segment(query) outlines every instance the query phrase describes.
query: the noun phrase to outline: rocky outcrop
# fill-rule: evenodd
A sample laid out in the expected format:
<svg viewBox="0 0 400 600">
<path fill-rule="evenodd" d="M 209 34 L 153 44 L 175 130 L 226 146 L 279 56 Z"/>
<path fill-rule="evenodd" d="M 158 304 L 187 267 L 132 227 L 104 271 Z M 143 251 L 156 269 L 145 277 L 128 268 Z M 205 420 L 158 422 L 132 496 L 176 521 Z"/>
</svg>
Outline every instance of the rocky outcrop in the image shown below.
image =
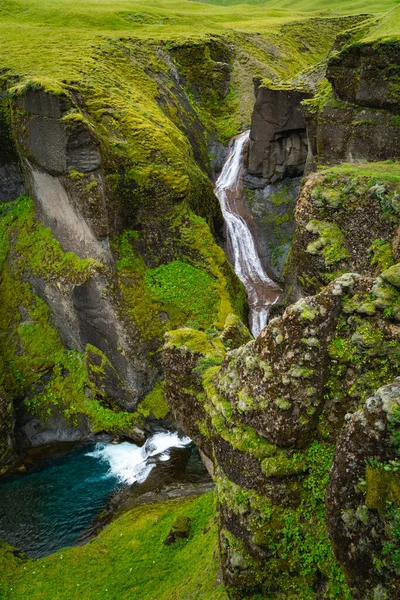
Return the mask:
<svg viewBox="0 0 400 600">
<path fill-rule="evenodd" d="M 14 432 L 15 419 L 14 408 L 11 401 L 7 399 L 4 393 L 0 389 L 0 475 L 7 470 L 7 468 L 13 464 L 16 459 L 16 452 Z"/>
<path fill-rule="evenodd" d="M 340 273 L 351 271 L 375 276 L 400 260 L 399 228 L 400 224 L 400 208 L 398 201 L 398 187 L 391 177 L 390 167 L 369 165 L 357 172 L 344 166 L 322 174 L 311 175 L 301 190 L 295 209 L 296 221 L 296 230 L 290 259 L 285 267 L 289 285 L 293 286 L 292 297 L 299 293 L 308 294 L 315 293 Z"/>
<path fill-rule="evenodd" d="M 9 116 L 5 106 L 6 104 L 0 92 L 0 138 L 1 142 L 0 149 L 0 202 L 6 202 L 14 199 L 25 192 L 25 187 L 22 176 L 19 163 L 19 159 L 10 130 Z"/>
<path fill-rule="evenodd" d="M 339 487 L 329 474 L 334 448 L 339 454 L 341 445 L 335 441 L 347 415 L 357 409 L 382 384 L 393 380 L 396 375 L 400 356 L 399 329 L 388 310 L 383 313 L 380 288 L 388 284 L 354 274 L 347 274 L 336 280 L 315 297 L 304 298 L 287 309 L 283 315 L 272 320 L 257 339 L 227 353 L 220 368 L 222 349 L 219 339 L 210 337 L 200 340 L 190 329 L 172 332 L 164 350 L 167 398 L 179 422 L 189 430 L 205 454 L 213 459 L 220 512 L 220 545 L 225 581 L 231 598 L 248 598 L 260 593 L 276 599 L 284 593 L 290 598 L 300 597 L 323 598 L 336 580 L 344 596 L 346 588 L 345 576 L 350 587 L 355 585 L 341 554 L 337 553 L 338 562 L 334 561 L 330 542 L 326 535 L 324 498 L 328 479 L 331 483 L 327 497 L 340 496 Z M 376 313 L 359 314 L 358 307 L 370 297 Z M 391 586 L 395 585 L 392 567 L 383 564 L 382 568 Z M 386 449 L 379 459 L 398 456 L 398 448 L 393 445 L 393 451 Z M 368 554 L 373 547 L 362 545 L 369 536 L 364 536 L 357 551 Z M 365 435 L 375 436 L 367 421 Z M 395 293 L 392 287 L 386 287 L 388 294 Z M 353 443 L 363 445 L 356 436 Z M 370 598 L 360 593 L 359 598 Z"/>
<path fill-rule="evenodd" d="M 262 178 L 258 185 L 276 182 L 287 177 L 295 177 L 303 174 L 307 157 L 308 148 L 307 143 L 306 125 L 301 106 L 303 100 L 311 97 L 311 94 L 289 88 L 277 89 L 269 88 L 261 84 L 261 81 L 256 79 L 255 84 L 256 101 L 253 114 L 249 148 L 248 173 L 252 176 Z"/>
<path fill-rule="evenodd" d="M 312 169 L 316 162 L 335 164 L 342 162 L 368 162 L 400 159 L 400 98 L 397 79 L 400 66 L 400 57 L 397 42 L 373 37 L 378 34 L 373 27 L 365 39 L 350 38 L 341 50 L 329 58 L 326 76 L 332 89 L 327 84 L 314 103 L 308 104 L 307 121 L 309 152 L 307 169 Z"/>
<path fill-rule="evenodd" d="M 400 110 L 400 97 L 398 91 L 398 70 L 400 63 L 400 52 L 397 41 L 381 40 L 377 43 L 372 42 L 350 43 L 337 55 L 329 59 L 327 71 L 327 78 L 331 82 L 336 99 L 363 106 L 381 109 Z"/>
<path fill-rule="evenodd" d="M 295 230 L 295 217 L 294 212 L 300 187 L 300 178 L 288 178 L 278 183 L 265 185 L 259 188 L 255 186 L 260 179 L 246 175 L 244 181 L 244 200 L 252 218 L 253 232 L 259 256 L 265 267 L 275 281 L 282 282 L 284 278 L 283 271 L 290 250 L 292 246 L 293 235 Z"/>
<path fill-rule="evenodd" d="M 381 388 L 372 396 L 367 399 L 363 407 L 353 414 L 347 416 L 347 423 L 338 439 L 327 491 L 327 525 L 335 553 L 345 570 L 354 599 L 400 598 L 400 583 L 398 579 L 398 550 L 399 538 L 398 531 L 400 498 L 399 453 L 400 379 L 392 384 Z"/>
</svg>

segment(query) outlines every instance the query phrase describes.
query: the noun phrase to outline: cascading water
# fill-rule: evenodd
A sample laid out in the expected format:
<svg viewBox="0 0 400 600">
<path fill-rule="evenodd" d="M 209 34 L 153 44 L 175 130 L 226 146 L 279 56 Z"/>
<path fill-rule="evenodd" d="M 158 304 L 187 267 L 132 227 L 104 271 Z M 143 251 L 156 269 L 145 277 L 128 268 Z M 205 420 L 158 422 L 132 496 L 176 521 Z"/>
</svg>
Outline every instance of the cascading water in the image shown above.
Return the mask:
<svg viewBox="0 0 400 600">
<path fill-rule="evenodd" d="M 75 544 L 80 536 L 100 512 L 107 498 L 128 485 L 144 483 L 152 471 L 163 470 L 162 464 L 167 466 L 173 452 L 190 446 L 192 440 L 171 432 L 158 432 L 148 439 L 143 447 L 127 442 L 119 444 L 103 443 L 77 448 L 68 454 L 52 458 L 45 465 L 23 475 L 15 475 L 0 482 L 0 538 L 24 551 L 29 556 L 35 558 L 45 556 L 61 548 Z"/>
<path fill-rule="evenodd" d="M 215 194 L 219 200 L 226 225 L 229 251 L 235 272 L 244 285 L 246 290 L 250 310 L 249 321 L 251 331 L 255 338 L 267 324 L 269 306 L 276 300 L 279 294 L 279 288 L 267 275 L 260 260 L 255 244 L 253 236 L 245 220 L 238 211 L 243 192 L 242 180 L 243 168 L 243 153 L 249 138 L 249 131 L 246 131 L 233 139 L 233 146 L 215 186 Z"/>
</svg>

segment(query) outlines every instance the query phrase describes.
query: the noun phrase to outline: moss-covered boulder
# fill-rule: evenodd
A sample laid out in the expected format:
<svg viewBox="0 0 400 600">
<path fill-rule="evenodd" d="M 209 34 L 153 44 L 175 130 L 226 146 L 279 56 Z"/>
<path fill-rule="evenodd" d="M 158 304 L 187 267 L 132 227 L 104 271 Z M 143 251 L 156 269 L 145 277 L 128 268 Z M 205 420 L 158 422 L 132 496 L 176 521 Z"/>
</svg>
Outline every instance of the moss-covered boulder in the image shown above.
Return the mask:
<svg viewBox="0 0 400 600">
<path fill-rule="evenodd" d="M 344 567 L 353 597 L 358 599 L 397 598 L 400 592 L 398 576 L 400 549 L 399 523 L 400 517 L 400 447 L 399 443 L 400 401 L 400 380 L 381 388 L 372 396 L 367 399 L 363 407 L 353 414 L 348 415 L 346 424 L 338 439 L 326 497 L 327 511 L 327 524 L 335 554 Z"/>
<path fill-rule="evenodd" d="M 397 164 L 370 163 L 357 166 L 343 165 L 309 176 L 301 190 L 295 210 L 296 226 L 292 250 L 284 269 L 287 277 L 287 286 L 292 285 L 294 289 L 293 296 L 297 293 L 313 293 L 342 273 L 350 271 L 372 275 L 378 275 L 389 268 L 388 274 L 395 273 L 395 267 L 391 266 L 400 259 L 398 239 L 398 229 L 400 217 L 396 209 L 397 198 L 400 193 L 400 181 L 397 176 Z"/>
</svg>

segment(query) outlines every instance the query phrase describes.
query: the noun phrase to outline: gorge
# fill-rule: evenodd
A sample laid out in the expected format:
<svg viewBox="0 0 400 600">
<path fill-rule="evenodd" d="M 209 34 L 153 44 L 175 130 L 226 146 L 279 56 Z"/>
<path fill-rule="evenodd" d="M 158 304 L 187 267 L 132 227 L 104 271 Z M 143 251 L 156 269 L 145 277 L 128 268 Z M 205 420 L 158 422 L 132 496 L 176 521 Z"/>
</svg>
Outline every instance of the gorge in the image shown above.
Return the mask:
<svg viewBox="0 0 400 600">
<path fill-rule="evenodd" d="M 253 236 L 244 217 L 240 213 L 239 205 L 243 198 L 243 188 L 241 184 L 244 169 L 243 164 L 244 149 L 249 137 L 249 132 L 245 132 L 233 140 L 231 151 L 216 183 L 215 192 L 220 202 L 223 216 L 227 230 L 227 239 L 228 257 L 232 256 L 233 266 L 236 274 L 245 286 L 249 308 L 249 326 L 253 336 L 257 337 L 266 324 L 268 316 L 268 305 L 272 303 L 278 298 L 280 290 L 276 284 L 268 277 L 260 260 Z"/>
<path fill-rule="evenodd" d="M 369 600 L 399 599 L 400 329 L 399 10 L 391 0 L 375 5 L 295 1 L 224 5 L 183 1 L 145 6 L 138 0 L 61 1 L 56 8 L 46 1 L 6 0 L 0 8 L 0 329 L 0 509 L 19 503 L 6 490 L 31 480 L 32 527 L 42 514 L 34 502 L 52 497 L 39 475 L 69 496 L 61 462 L 32 472 L 28 456 L 70 443 L 75 449 L 61 461 L 84 457 L 81 478 L 87 480 L 95 462 L 103 490 L 84 492 L 70 517 L 81 533 L 98 516 L 83 545 L 58 549 L 77 542 L 69 521 L 61 525 L 69 534 L 54 546 L 54 531 L 64 519 L 55 507 L 49 548 L 33 552 L 0 526 L 0 598 L 5 600 L 138 599 Z M 192 477 L 176 479 L 181 462 L 165 461 L 162 447 L 148 447 L 159 436 L 175 437 L 172 446 L 194 442 L 214 483 L 194 488 Z M 112 496 L 117 481 L 109 476 L 110 454 L 122 452 L 135 467 L 138 454 L 146 481 L 139 495 Z"/>
</svg>

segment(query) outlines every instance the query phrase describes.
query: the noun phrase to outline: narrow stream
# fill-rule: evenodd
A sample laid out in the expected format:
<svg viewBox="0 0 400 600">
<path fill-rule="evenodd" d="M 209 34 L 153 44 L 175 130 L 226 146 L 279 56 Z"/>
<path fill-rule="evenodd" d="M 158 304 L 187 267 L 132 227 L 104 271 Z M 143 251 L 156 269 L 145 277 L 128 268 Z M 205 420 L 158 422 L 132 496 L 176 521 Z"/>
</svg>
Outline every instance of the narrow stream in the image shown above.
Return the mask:
<svg viewBox="0 0 400 600">
<path fill-rule="evenodd" d="M 23 475 L 19 474 L 2 480 L 0 484 L 0 539 L 23 551 L 30 557 L 37 558 L 50 554 L 64 547 L 74 545 L 80 536 L 98 515 L 107 499 L 120 490 L 130 485 L 143 483 L 154 469 L 161 468 L 176 449 L 185 448 L 191 444 L 191 439 L 179 437 L 177 433 L 159 432 L 148 439 L 142 448 L 127 442 L 119 444 L 100 443 L 79 447 L 69 453 L 54 457 L 41 466 Z"/>
<path fill-rule="evenodd" d="M 249 138 L 249 131 L 245 131 L 233 139 L 233 146 L 215 186 L 215 193 L 220 203 L 227 230 L 228 254 L 233 264 L 234 270 L 244 285 L 246 290 L 250 312 L 249 319 L 250 329 L 255 338 L 267 324 L 269 306 L 275 302 L 279 295 L 279 287 L 266 273 L 258 255 L 253 236 L 243 216 L 243 189 L 242 178 L 244 169 L 243 162 L 244 151 Z"/>
</svg>

